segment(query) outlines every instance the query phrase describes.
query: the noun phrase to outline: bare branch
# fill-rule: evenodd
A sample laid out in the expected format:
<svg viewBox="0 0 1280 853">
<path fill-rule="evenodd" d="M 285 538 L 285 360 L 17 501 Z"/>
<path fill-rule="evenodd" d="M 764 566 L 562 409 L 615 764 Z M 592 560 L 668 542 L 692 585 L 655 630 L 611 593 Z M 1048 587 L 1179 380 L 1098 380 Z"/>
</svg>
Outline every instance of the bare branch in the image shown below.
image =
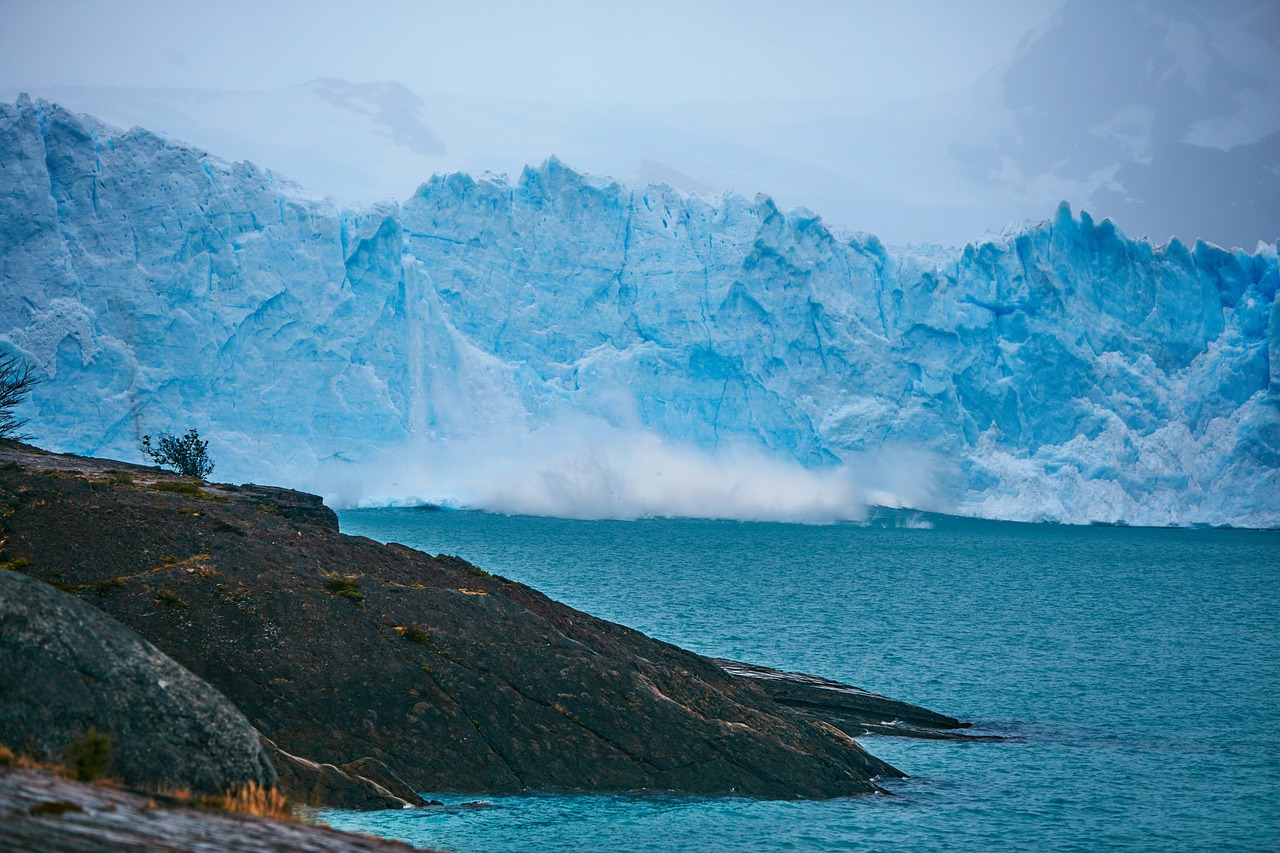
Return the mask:
<svg viewBox="0 0 1280 853">
<path fill-rule="evenodd" d="M 21 440 L 28 439 L 32 436 L 21 431 L 29 420 L 15 416 L 14 410 L 42 380 L 34 375 L 30 364 L 24 359 L 16 355 L 0 358 L 0 440 Z"/>
</svg>

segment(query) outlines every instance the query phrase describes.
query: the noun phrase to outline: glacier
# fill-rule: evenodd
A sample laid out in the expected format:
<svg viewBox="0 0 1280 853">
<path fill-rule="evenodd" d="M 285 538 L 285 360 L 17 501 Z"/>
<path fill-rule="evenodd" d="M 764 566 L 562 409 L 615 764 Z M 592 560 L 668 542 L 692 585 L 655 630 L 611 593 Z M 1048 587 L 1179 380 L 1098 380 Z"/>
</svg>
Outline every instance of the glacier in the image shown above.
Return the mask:
<svg viewBox="0 0 1280 853">
<path fill-rule="evenodd" d="M 248 162 L 232 163 L 140 128 L 124 130 L 26 96 L 0 107 L 0 348 L 26 356 L 44 378 L 23 410 L 37 444 L 55 450 L 140 460 L 140 435 L 195 426 L 209 440 L 219 479 L 270 481 L 320 492 L 337 504 L 431 502 L 503 511 L 585 516 L 691 515 L 798 520 L 857 519 L 874 503 L 1024 521 L 1280 527 L 1280 317 L 1276 243 L 1253 251 L 1128 239 L 1112 222 L 1060 207 L 1051 219 L 959 248 L 886 246 L 873 236 L 834 228 L 806 209 L 782 210 L 767 196 L 702 198 L 659 185 L 639 187 L 577 173 L 554 158 L 518 176 L 435 175 L 406 200 L 346 210 Z"/>
</svg>

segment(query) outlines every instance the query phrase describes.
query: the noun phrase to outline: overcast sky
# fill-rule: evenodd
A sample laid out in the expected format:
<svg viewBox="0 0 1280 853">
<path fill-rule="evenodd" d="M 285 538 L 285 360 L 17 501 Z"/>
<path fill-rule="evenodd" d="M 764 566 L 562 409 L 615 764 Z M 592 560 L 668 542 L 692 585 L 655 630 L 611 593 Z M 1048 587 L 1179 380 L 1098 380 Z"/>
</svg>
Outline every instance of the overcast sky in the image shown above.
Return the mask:
<svg viewBox="0 0 1280 853">
<path fill-rule="evenodd" d="M 1117 0 L 976 0 L 972 2 L 517 2 L 96 2 L 64 0 L 0 0 L 0 96 L 10 100 L 23 90 L 122 125 L 143 124 L 229 158 L 254 160 L 344 204 L 364 204 L 385 196 L 405 197 L 435 170 L 509 172 L 554 154 L 575 168 L 634 182 L 665 180 L 691 192 L 770 193 L 786 206 L 806 205 L 836 224 L 880 234 L 890 241 L 960 243 L 1016 220 L 1048 218 L 1060 199 L 1114 218 L 1132 236 L 1203 238 L 1249 247 L 1280 236 L 1280 5 L 1270 0 L 1173 0 L 1142 6 Z"/>
<path fill-rule="evenodd" d="M 900 0 L 885 2 L 713 2 L 651 0 L 641 3 L 560 2 L 376 2 L 360 3 L 229 1 L 195 4 L 156 0 L 109 3 L 98 0 L 6 0 L 0 75 L 7 84 L 145 86 L 228 88 L 285 87 L 319 77 L 338 77 L 355 82 L 398 81 L 424 95 L 443 93 L 564 103 L 663 103 L 734 99 L 830 98 L 871 94 L 891 98 L 939 93 L 973 80 L 1004 59 L 1026 31 L 1046 21 L 1062 0 L 985 0 L 963 3 Z"/>
</svg>

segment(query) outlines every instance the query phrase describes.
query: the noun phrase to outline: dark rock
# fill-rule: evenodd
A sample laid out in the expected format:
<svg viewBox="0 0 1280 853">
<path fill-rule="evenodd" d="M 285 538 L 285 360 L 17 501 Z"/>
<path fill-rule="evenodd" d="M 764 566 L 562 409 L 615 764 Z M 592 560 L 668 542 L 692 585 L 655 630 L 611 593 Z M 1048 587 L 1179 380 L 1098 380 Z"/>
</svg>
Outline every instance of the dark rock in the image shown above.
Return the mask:
<svg viewBox="0 0 1280 853">
<path fill-rule="evenodd" d="M 274 762 L 279 775 L 278 788 L 291 800 L 315 807 L 329 807 L 364 811 L 403 808 L 422 803 L 415 793 L 416 804 L 397 796 L 375 781 L 331 764 L 323 764 L 285 752 L 264 737 L 263 742 Z"/>
<path fill-rule="evenodd" d="M 364 756 L 379 759 L 414 790 L 501 792 L 530 788 L 611 791 L 650 789 L 772 797 L 831 797 L 874 791 L 873 777 L 902 775 L 866 752 L 840 729 L 778 704 L 750 680 L 734 678 L 704 658 L 579 612 L 456 558 L 434 558 L 401 546 L 388 546 L 261 509 L 244 488 L 204 485 L 197 494 L 110 483 L 101 472 L 120 463 L 0 449 L 0 506 L 1 561 L 22 562 L 21 570 L 71 589 L 132 627 L 228 696 L 263 734 L 290 753 L 337 766 Z M 50 464 L 63 465 L 64 476 L 46 476 Z"/>
<path fill-rule="evenodd" d="M 407 783 L 390 770 L 385 763 L 373 758 L 366 757 L 343 765 L 340 769 L 351 775 L 371 780 L 411 806 L 423 806 L 428 804 Z"/>
<path fill-rule="evenodd" d="M 969 728 L 971 724 L 923 708 L 866 691 L 854 686 L 812 675 L 788 672 L 726 659 L 710 659 L 732 677 L 757 685 L 777 702 L 807 716 L 828 722 L 853 735 L 868 733 L 926 739 L 953 740 L 1003 740 L 996 736 L 962 734 L 953 730 Z"/>
<path fill-rule="evenodd" d="M 196 807 L 169 797 L 143 796 L 138 793 L 73 782 L 38 771 L 0 768 L 0 851 L 58 851 L 62 853 L 98 853 L 109 850 L 142 853 L 169 853 L 223 851 L 230 853 L 296 853 L 389 853 L 409 850 L 406 845 L 336 831 L 299 822 L 281 821 Z"/>
<path fill-rule="evenodd" d="M 62 761 L 70 744 L 92 729 L 111 736 L 115 754 L 107 769 L 129 785 L 158 789 L 186 789 L 196 793 L 213 793 L 250 781 L 266 786 L 274 785 L 276 774 L 248 721 L 226 698 L 137 635 L 96 608 L 37 579 L 11 571 L 0 571 L 0 741 L 15 750 L 46 761 Z"/>
<path fill-rule="evenodd" d="M 335 512 L 323 503 L 323 499 L 316 495 L 284 488 L 249 484 L 244 484 L 232 492 L 232 499 L 242 503 L 255 502 L 260 511 L 276 514 L 293 521 L 320 525 L 336 531 L 339 527 L 339 521 Z"/>
</svg>

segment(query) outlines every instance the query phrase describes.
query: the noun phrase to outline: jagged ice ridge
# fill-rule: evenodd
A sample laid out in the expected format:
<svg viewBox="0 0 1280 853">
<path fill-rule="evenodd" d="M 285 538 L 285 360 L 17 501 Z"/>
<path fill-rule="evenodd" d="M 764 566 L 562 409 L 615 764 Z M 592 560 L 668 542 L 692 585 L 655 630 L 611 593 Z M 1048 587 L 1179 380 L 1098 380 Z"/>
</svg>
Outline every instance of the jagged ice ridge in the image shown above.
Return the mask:
<svg viewBox="0 0 1280 853">
<path fill-rule="evenodd" d="M 320 491 L 340 503 L 418 499 L 563 515 L 671 514 L 810 519 L 858 517 L 867 503 L 887 503 L 1006 519 L 1280 527 L 1280 321 L 1276 244 L 1246 251 L 1129 240 L 1114 225 L 1061 207 L 1050 221 L 960 250 L 888 248 L 870 235 L 840 233 L 806 210 L 780 211 L 768 197 L 703 199 L 660 186 L 634 188 L 576 173 L 554 159 L 510 182 L 505 177 L 435 176 L 405 202 L 344 211 L 249 163 L 230 163 L 141 129 L 125 131 L 26 97 L 0 108 L 0 344 L 31 359 L 48 380 L 31 396 L 29 429 L 50 449 L 137 459 L 141 434 L 196 426 L 210 441 L 220 478 L 276 481 Z"/>
</svg>

